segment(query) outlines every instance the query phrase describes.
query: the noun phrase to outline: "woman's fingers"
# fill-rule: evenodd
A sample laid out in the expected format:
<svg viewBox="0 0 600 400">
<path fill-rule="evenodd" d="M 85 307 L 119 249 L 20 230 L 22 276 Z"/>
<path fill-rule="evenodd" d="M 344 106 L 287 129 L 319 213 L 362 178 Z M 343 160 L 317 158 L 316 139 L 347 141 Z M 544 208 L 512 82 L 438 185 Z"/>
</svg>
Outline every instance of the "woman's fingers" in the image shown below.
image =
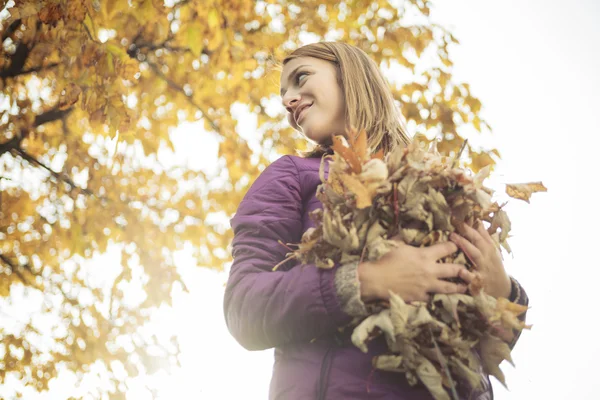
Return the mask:
<svg viewBox="0 0 600 400">
<path fill-rule="evenodd" d="M 456 293 L 464 293 L 467 291 L 468 285 L 474 278 L 475 275 L 467 270 L 465 266 L 461 264 L 440 263 L 436 264 L 434 274 L 437 279 L 430 283 L 429 291 L 433 293 L 449 294 Z M 466 283 L 455 283 L 442 280 L 444 278 L 460 278 Z"/>
<path fill-rule="evenodd" d="M 467 270 L 468 269 L 464 268 L 463 269 L 459 271 L 459 277 L 468 284 L 472 283 L 476 276 L 476 274 Z"/>
<path fill-rule="evenodd" d="M 481 259 L 482 254 L 478 247 L 477 247 L 472 243 L 459 235 L 453 232 L 450 236 L 450 240 L 456 244 L 465 254 L 476 267 Z"/>
<path fill-rule="evenodd" d="M 465 237 L 467 239 L 474 245 L 479 248 L 481 248 L 481 246 L 485 241 L 485 240 L 479 232 L 465 223 L 463 223 L 462 228 L 460 231 L 461 235 Z"/>
<path fill-rule="evenodd" d="M 449 241 L 432 245 L 426 248 L 426 250 L 433 260 L 438 260 L 454 253 L 459 249 L 455 243 Z"/>
<path fill-rule="evenodd" d="M 467 285 L 462 284 L 458 284 L 450 282 L 438 280 L 432 291 L 436 293 L 445 294 L 466 293 L 467 289 Z"/>
<path fill-rule="evenodd" d="M 483 222 L 479 221 L 478 225 L 477 226 L 477 230 L 486 242 L 496 245 L 495 244 L 491 236 L 485 227 L 484 228 Z"/>
<path fill-rule="evenodd" d="M 455 278 L 460 276 L 462 270 L 467 271 L 465 266 L 461 264 L 443 263 L 435 263 L 433 274 L 437 279 L 446 278 Z"/>
</svg>

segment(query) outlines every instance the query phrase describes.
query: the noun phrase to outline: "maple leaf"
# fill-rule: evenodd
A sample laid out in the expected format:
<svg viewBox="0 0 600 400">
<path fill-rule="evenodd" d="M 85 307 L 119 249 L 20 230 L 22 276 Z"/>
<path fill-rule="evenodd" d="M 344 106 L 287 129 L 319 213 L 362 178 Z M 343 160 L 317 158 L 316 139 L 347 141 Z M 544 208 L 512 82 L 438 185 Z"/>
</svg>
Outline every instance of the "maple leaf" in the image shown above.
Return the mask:
<svg viewBox="0 0 600 400">
<path fill-rule="evenodd" d="M 404 368 L 401 368 L 403 361 L 403 357 L 400 355 L 383 355 L 379 356 L 376 356 L 373 362 L 374 367 L 378 369 L 395 372 L 404 372 Z"/>
<path fill-rule="evenodd" d="M 370 196 L 372 197 L 376 194 L 388 193 L 391 188 L 391 184 L 387 181 L 388 175 L 388 170 L 386 164 L 381 160 L 375 158 L 368 161 L 363 165 L 362 172 L 357 176 L 358 180 L 362 182 Z"/>
<path fill-rule="evenodd" d="M 369 159 L 369 150 L 367 142 L 367 133 L 364 129 L 357 133 L 356 128 L 351 128 L 348 134 L 350 145 L 357 157 L 360 163 L 362 164 L 366 163 Z"/>
<path fill-rule="evenodd" d="M 449 395 L 444 388 L 442 384 L 443 379 L 441 373 L 437 369 L 430 361 L 425 358 L 422 358 L 421 362 L 417 368 L 416 372 L 419 378 L 428 389 L 433 396 L 437 400 L 451 400 Z"/>
<path fill-rule="evenodd" d="M 435 304 L 441 305 L 452 317 L 455 322 L 460 329 L 460 319 L 458 313 L 458 304 L 461 303 L 470 306 L 474 305 L 473 297 L 467 295 L 457 294 L 447 295 L 449 294 L 436 294 L 431 301 Z"/>
<path fill-rule="evenodd" d="M 351 193 L 355 194 L 357 208 L 362 209 L 368 207 L 372 205 L 372 199 L 370 194 L 368 190 L 359 179 L 354 176 L 350 175 L 341 175 L 341 180 L 346 189 Z"/>
<path fill-rule="evenodd" d="M 482 379 L 481 374 L 477 373 L 470 367 L 464 363 L 457 357 L 450 357 L 449 363 L 453 371 L 460 377 L 467 381 L 472 389 L 480 389 L 482 384 Z"/>
<path fill-rule="evenodd" d="M 529 307 L 512 302 L 505 298 L 498 298 L 497 301 L 495 313 L 490 319 L 491 322 L 497 321 L 501 321 L 503 326 L 519 330 L 524 329 L 531 329 L 532 325 L 528 325 L 523 321 L 519 320 L 517 317 L 527 311 Z"/>
<path fill-rule="evenodd" d="M 358 249 L 359 245 L 359 240 L 357 233 L 356 227 L 352 222 L 348 228 L 343 220 L 342 216 L 337 212 L 325 212 L 323 216 L 323 223 L 322 227 L 323 237 L 325 241 L 345 252 L 351 252 Z"/>
<path fill-rule="evenodd" d="M 358 325 L 353 331 L 351 338 L 352 343 L 362 351 L 367 354 L 368 350 L 366 343 L 372 332 L 377 328 L 384 332 L 389 340 L 395 341 L 395 335 L 394 326 L 391 319 L 391 311 L 386 309 L 374 315 L 369 316 Z"/>
<path fill-rule="evenodd" d="M 547 192 L 547 188 L 540 182 L 531 182 L 533 183 L 511 184 L 506 184 L 506 192 L 510 197 L 526 201 L 528 204 L 532 193 L 541 192 Z"/>
<path fill-rule="evenodd" d="M 356 174 L 360 173 L 362 169 L 362 165 L 359 157 L 355 151 L 351 148 L 347 147 L 344 143 L 344 138 L 340 136 L 335 136 L 333 139 L 333 143 L 332 148 L 336 154 L 340 155 L 351 168 L 352 172 Z"/>
<path fill-rule="evenodd" d="M 514 366 L 510 353 L 510 347 L 505 342 L 498 338 L 488 334 L 481 339 L 479 344 L 482 363 L 484 370 L 484 372 L 493 376 L 506 387 L 507 387 L 504 374 L 499 367 L 499 366 L 505 359 Z"/>
<path fill-rule="evenodd" d="M 410 310 L 412 306 L 408 305 L 401 297 L 390 291 L 390 300 L 391 320 L 393 324 L 394 330 L 396 332 L 400 335 L 406 335 L 408 328 L 408 323 L 410 316 L 411 312 Z"/>
</svg>

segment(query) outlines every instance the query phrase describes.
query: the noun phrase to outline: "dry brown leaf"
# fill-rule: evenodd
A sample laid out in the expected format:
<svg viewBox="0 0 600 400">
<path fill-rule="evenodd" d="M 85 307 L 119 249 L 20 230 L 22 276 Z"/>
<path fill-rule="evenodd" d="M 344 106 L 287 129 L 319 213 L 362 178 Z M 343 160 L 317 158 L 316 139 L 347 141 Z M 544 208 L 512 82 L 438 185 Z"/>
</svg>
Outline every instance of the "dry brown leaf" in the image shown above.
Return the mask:
<svg viewBox="0 0 600 400">
<path fill-rule="evenodd" d="M 457 311 L 459 302 L 469 306 L 473 306 L 474 302 L 473 297 L 467 295 L 459 294 L 437 294 L 433 296 L 432 302 L 435 304 L 441 304 L 444 309 L 451 315 L 460 329 L 460 319 Z"/>
<path fill-rule="evenodd" d="M 526 201 L 528 204 L 532 193 L 539 192 L 547 192 L 547 188 L 543 184 L 542 182 L 530 182 L 532 183 L 514 184 L 506 184 L 506 192 L 510 197 Z"/>
<path fill-rule="evenodd" d="M 365 353 L 367 353 L 368 349 L 366 343 L 369 337 L 374 330 L 378 328 L 385 334 L 388 340 L 395 341 L 395 336 L 394 327 L 390 315 L 390 310 L 386 309 L 374 315 L 369 316 L 358 325 L 354 330 L 351 336 L 351 340 L 355 346 Z"/>
<path fill-rule="evenodd" d="M 450 357 L 449 363 L 453 371 L 457 373 L 457 375 L 467 381 L 472 389 L 480 389 L 482 382 L 482 377 L 479 373 L 472 370 L 468 365 L 464 364 L 461 360 L 456 357 Z"/>
<path fill-rule="evenodd" d="M 442 376 L 441 374 L 430 361 L 425 358 L 422 358 L 422 362 L 417 368 L 416 372 L 419 378 L 428 389 L 433 396 L 437 400 L 451 400 L 449 395 L 444 388 L 442 384 Z"/>
<path fill-rule="evenodd" d="M 409 305 L 399 296 L 392 292 L 390 292 L 390 302 L 391 322 L 393 323 L 394 331 L 399 335 L 406 335 L 408 327 L 408 322 L 411 312 L 411 308 L 415 307 Z"/>
<path fill-rule="evenodd" d="M 493 376 L 506 387 L 505 376 L 499 367 L 503 360 L 507 360 L 514 366 L 510 353 L 510 347 L 505 342 L 498 338 L 487 334 L 480 341 L 480 353 L 482 361 L 482 365 L 485 373 Z"/>
<path fill-rule="evenodd" d="M 374 261 L 378 260 L 390 251 L 395 244 L 393 241 L 387 240 L 382 237 L 377 237 L 371 241 L 366 244 L 367 254 L 367 260 Z"/>
<path fill-rule="evenodd" d="M 382 355 L 375 357 L 373 362 L 373 366 L 378 369 L 395 372 L 403 372 L 405 371 L 401 368 L 403 360 L 403 357 L 398 355 Z"/>
<path fill-rule="evenodd" d="M 528 325 L 524 322 L 518 319 L 518 316 L 527 311 L 529 307 L 512 302 L 505 298 L 498 298 L 497 301 L 495 315 L 490 318 L 490 322 L 501 321 L 503 326 L 518 330 L 525 329 L 531 329 L 531 325 Z"/>
<path fill-rule="evenodd" d="M 348 190 L 350 192 L 354 194 L 356 198 L 356 204 L 358 209 L 362 209 L 368 207 L 372 205 L 372 200 L 368 190 L 357 178 L 351 175 L 342 175 L 341 179 L 344 185 Z"/>
<path fill-rule="evenodd" d="M 359 246 L 359 241 L 356 228 L 352 223 L 349 227 L 345 225 L 341 215 L 337 213 L 324 212 L 322 223 L 323 233 L 323 238 L 328 242 L 340 249 L 343 252 L 351 252 L 357 250 Z"/>
</svg>

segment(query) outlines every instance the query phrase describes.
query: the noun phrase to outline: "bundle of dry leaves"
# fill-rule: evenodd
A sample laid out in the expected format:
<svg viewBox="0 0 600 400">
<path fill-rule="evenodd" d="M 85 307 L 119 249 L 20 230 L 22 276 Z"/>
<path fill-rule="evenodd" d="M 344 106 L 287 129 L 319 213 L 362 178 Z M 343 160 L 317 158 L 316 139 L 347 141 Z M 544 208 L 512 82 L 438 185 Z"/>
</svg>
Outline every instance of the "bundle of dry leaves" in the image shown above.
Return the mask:
<svg viewBox="0 0 600 400">
<path fill-rule="evenodd" d="M 491 199 L 493 191 L 483 186 L 483 181 L 489 174 L 489 167 L 475 175 L 455 166 L 457 159 L 443 157 L 434 151 L 424 151 L 416 146 L 399 148 L 383 157 L 381 152 L 371 156 L 364 130 L 358 136 L 352 131 L 348 136 L 352 138 L 349 146 L 342 136 L 335 136 L 328 178 L 324 178 L 324 158 L 321 165 L 321 182 L 316 195 L 324 206 L 310 214 L 317 226 L 306 231 L 297 249 L 289 254 L 291 258 L 323 268 L 359 260 L 377 261 L 396 244 L 388 239 L 397 235 L 408 244 L 421 247 L 447 241 L 451 232 L 464 222 L 472 227 L 476 220 L 487 221 L 490 233 L 496 243 L 510 252 L 507 240 L 511 222 L 503 208 Z M 406 302 L 394 292 L 383 310 L 368 317 L 353 328 L 352 342 L 363 351 L 367 352 L 367 342 L 376 336 L 384 334 L 390 353 L 373 358 L 374 368 L 404 373 L 412 386 L 420 380 L 438 400 L 457 398 L 456 386 L 460 383 L 476 390 L 481 383 L 480 370 L 492 375 L 505 385 L 504 376 L 498 365 L 505 359 L 512 363 L 508 344 L 514 334 L 527 326 L 517 318 L 527 308 L 502 298 L 496 299 L 484 293 L 481 278 L 469 285 L 469 294 L 434 295 L 429 302 Z M 506 185 L 509 196 L 527 201 L 532 192 L 547 190 L 541 183 Z M 455 254 L 439 261 L 464 264 L 470 270 L 476 269 L 460 249 Z"/>
</svg>

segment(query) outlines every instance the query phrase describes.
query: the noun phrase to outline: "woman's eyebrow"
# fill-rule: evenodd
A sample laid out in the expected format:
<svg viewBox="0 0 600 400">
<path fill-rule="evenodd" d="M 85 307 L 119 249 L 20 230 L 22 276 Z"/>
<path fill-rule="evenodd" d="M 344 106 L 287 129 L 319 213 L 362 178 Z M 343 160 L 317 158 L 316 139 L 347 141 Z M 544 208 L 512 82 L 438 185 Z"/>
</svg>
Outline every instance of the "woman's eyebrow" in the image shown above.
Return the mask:
<svg viewBox="0 0 600 400">
<path fill-rule="evenodd" d="M 291 77 L 295 75 L 296 71 L 302 67 L 307 66 L 309 65 L 301 65 L 292 70 L 292 72 L 288 75 Z M 280 94 L 282 98 L 286 92 L 287 91 L 282 88 L 280 91 Z"/>
</svg>

